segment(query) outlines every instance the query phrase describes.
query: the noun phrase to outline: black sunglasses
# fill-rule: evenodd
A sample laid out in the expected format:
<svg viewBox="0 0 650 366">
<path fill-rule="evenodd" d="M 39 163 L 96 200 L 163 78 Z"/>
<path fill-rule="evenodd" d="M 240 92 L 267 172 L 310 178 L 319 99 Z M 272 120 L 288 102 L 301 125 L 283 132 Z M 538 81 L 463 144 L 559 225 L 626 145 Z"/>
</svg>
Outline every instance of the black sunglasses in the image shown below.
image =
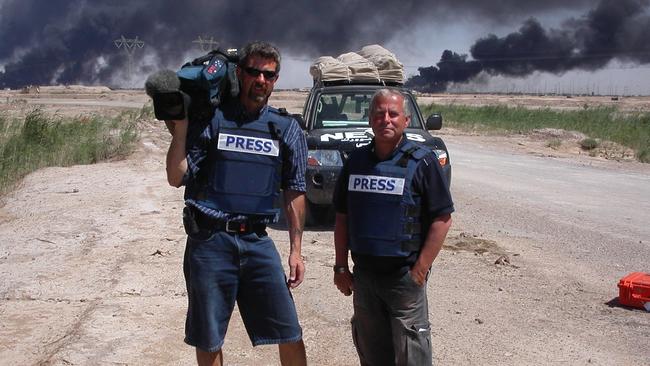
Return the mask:
<svg viewBox="0 0 650 366">
<path fill-rule="evenodd" d="M 278 74 L 276 71 L 265 70 L 261 70 L 251 67 L 244 67 L 243 70 L 249 75 L 255 78 L 259 77 L 260 74 L 263 74 L 265 79 L 270 81 L 275 80 Z"/>
</svg>

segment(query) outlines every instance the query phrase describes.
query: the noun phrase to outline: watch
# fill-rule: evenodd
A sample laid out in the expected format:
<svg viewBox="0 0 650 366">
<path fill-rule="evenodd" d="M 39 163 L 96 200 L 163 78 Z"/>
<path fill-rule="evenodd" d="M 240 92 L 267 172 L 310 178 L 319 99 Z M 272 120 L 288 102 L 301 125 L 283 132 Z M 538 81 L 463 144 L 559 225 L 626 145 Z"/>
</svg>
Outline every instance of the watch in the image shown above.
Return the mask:
<svg viewBox="0 0 650 366">
<path fill-rule="evenodd" d="M 333 268 L 334 273 L 345 273 L 349 271 L 347 266 L 341 265 L 334 265 Z"/>
</svg>

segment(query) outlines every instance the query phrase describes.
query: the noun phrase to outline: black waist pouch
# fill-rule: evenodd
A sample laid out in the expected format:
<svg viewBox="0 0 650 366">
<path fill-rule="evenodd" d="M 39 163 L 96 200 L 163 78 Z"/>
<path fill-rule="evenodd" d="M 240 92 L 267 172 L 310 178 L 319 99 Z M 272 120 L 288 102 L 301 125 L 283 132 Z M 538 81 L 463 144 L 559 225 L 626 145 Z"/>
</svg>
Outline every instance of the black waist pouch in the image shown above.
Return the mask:
<svg viewBox="0 0 650 366">
<path fill-rule="evenodd" d="M 183 210 L 183 223 L 186 234 L 191 236 L 196 235 L 200 232 L 200 229 L 196 219 L 196 213 L 194 209 L 190 207 L 186 206 Z"/>
</svg>

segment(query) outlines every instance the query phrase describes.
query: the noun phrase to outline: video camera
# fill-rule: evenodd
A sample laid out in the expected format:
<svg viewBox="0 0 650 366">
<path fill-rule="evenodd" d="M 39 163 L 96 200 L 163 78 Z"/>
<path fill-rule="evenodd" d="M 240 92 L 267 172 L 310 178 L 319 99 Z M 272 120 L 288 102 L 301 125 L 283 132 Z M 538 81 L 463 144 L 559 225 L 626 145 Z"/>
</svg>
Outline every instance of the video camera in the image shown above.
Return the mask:
<svg viewBox="0 0 650 366">
<path fill-rule="evenodd" d="M 236 97 L 239 93 L 239 86 L 235 71 L 239 58 L 237 49 L 230 48 L 225 50 L 220 49 L 214 50 L 185 64 L 176 72 L 169 70 L 162 70 L 150 75 L 145 84 L 146 93 L 152 98 L 155 117 L 159 120 L 179 120 L 187 117 L 190 121 L 198 120 L 203 121 L 210 120 L 214 114 L 214 110 L 226 97 Z"/>
</svg>

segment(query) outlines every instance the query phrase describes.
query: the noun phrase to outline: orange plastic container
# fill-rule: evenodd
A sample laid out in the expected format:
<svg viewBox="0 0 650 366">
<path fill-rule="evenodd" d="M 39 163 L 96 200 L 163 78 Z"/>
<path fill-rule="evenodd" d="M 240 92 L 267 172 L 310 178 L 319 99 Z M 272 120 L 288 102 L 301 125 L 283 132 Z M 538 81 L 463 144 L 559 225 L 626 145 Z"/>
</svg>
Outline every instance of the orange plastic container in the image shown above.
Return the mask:
<svg viewBox="0 0 650 366">
<path fill-rule="evenodd" d="M 619 303 L 623 305 L 632 307 L 643 308 L 645 303 L 650 302 L 650 274 L 641 272 L 633 272 L 624 277 L 620 280 L 618 285 L 619 289 Z"/>
</svg>

